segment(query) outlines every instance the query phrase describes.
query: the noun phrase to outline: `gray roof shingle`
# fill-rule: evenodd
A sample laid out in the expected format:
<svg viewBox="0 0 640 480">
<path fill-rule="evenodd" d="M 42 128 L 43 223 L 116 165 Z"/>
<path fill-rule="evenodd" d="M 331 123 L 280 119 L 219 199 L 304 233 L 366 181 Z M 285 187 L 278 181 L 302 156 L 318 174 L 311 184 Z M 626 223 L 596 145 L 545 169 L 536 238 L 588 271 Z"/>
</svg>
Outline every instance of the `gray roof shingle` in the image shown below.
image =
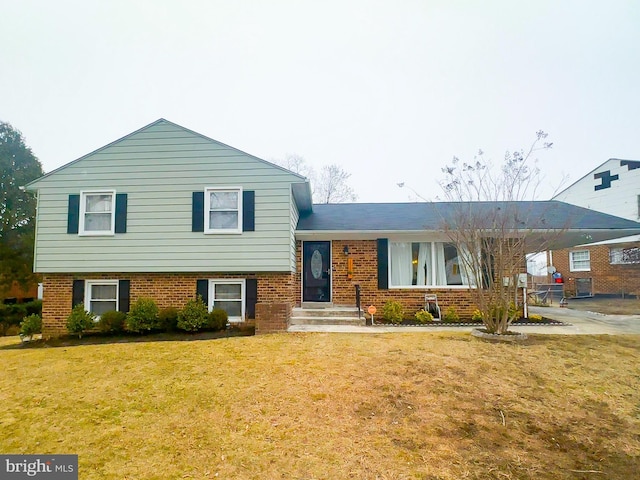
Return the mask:
<svg viewBox="0 0 640 480">
<path fill-rule="evenodd" d="M 522 228 L 585 230 L 640 230 L 640 223 L 558 201 L 502 202 L 448 202 L 416 203 L 362 203 L 340 204 L 317 204 L 313 206 L 313 212 L 301 215 L 297 227 L 297 231 L 406 231 L 441 230 L 445 224 L 454 225 L 461 209 L 471 208 L 481 214 L 485 213 L 489 219 L 496 209 L 510 209 L 516 223 Z"/>
</svg>

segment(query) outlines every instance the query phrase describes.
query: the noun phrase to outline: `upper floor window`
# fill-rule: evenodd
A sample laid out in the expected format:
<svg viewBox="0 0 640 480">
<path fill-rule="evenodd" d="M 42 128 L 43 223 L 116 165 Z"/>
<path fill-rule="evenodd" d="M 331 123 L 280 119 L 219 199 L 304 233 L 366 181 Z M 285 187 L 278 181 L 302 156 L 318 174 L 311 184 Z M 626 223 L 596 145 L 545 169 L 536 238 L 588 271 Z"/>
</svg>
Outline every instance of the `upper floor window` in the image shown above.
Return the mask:
<svg viewBox="0 0 640 480">
<path fill-rule="evenodd" d="M 115 228 L 115 198 L 116 196 L 114 191 L 83 191 L 80 197 L 80 214 L 79 235 L 113 235 Z"/>
<path fill-rule="evenodd" d="M 205 191 L 205 203 L 204 207 L 205 219 L 205 233 L 242 233 L 242 200 L 243 196 L 241 187 L 233 187 L 231 188 L 207 188 Z"/>
<path fill-rule="evenodd" d="M 571 251 L 569 255 L 570 263 L 570 271 L 590 271 L 590 252 L 587 250 L 583 250 L 579 251 Z"/>
</svg>

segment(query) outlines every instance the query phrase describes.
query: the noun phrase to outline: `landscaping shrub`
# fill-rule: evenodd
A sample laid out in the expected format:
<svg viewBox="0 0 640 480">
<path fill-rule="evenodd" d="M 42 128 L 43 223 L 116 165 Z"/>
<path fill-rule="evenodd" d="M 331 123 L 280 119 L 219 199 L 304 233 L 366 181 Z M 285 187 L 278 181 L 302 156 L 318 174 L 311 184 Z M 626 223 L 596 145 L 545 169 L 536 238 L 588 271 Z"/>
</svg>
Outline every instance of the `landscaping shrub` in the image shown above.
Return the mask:
<svg viewBox="0 0 640 480">
<path fill-rule="evenodd" d="M 30 315 L 35 314 L 41 316 L 42 316 L 42 300 L 32 300 L 34 301 L 24 303 L 23 305 L 26 311 L 26 315 Z"/>
<path fill-rule="evenodd" d="M 382 314 L 384 319 L 394 324 L 398 324 L 401 323 L 404 317 L 404 313 L 402 305 L 396 301 L 389 301 L 384 304 Z"/>
<path fill-rule="evenodd" d="M 429 312 L 423 309 L 418 311 L 415 315 L 416 320 L 420 323 L 423 324 L 430 322 L 432 322 L 434 318 L 432 314 Z"/>
<path fill-rule="evenodd" d="M 126 314 L 123 312 L 113 310 L 105 312 L 100 316 L 98 323 L 98 328 L 101 332 L 106 333 L 121 333 L 125 330 Z"/>
<path fill-rule="evenodd" d="M 537 314 L 530 314 L 528 318 L 529 321 L 542 321 L 543 319 L 543 317 L 541 315 Z"/>
<path fill-rule="evenodd" d="M 443 321 L 451 323 L 456 323 L 460 321 L 460 318 L 454 307 L 448 307 L 443 316 Z"/>
<path fill-rule="evenodd" d="M 19 327 L 22 320 L 27 314 L 25 304 L 0 304 L 0 335 L 6 335 L 8 331 L 14 327 Z"/>
<path fill-rule="evenodd" d="M 178 309 L 174 307 L 167 307 L 160 310 L 158 314 L 158 325 L 160 329 L 166 331 L 171 332 L 176 330 L 177 328 L 178 315 L 179 313 Z"/>
<path fill-rule="evenodd" d="M 220 308 L 214 308 L 208 315 L 208 319 L 207 328 L 216 331 L 225 330 L 228 320 L 228 315 L 226 311 Z"/>
<path fill-rule="evenodd" d="M 198 298 L 189 300 L 178 314 L 177 325 L 178 328 L 189 332 L 196 332 L 206 327 L 209 319 L 207 308 L 199 295 Z"/>
<path fill-rule="evenodd" d="M 483 320 L 483 316 L 482 312 L 478 309 L 475 309 L 473 313 L 471 318 L 473 322 L 482 322 Z"/>
<path fill-rule="evenodd" d="M 126 317 L 126 330 L 133 332 L 147 332 L 159 328 L 158 318 L 159 310 L 154 300 L 149 298 L 139 298 L 131 307 Z"/>
<path fill-rule="evenodd" d="M 40 315 L 34 313 L 26 316 L 20 324 L 20 335 L 24 337 L 28 337 L 29 340 L 31 340 L 34 334 L 41 333 L 42 331 L 42 319 Z"/>
<path fill-rule="evenodd" d="M 79 338 L 81 338 L 84 331 L 93 328 L 95 324 L 95 315 L 91 312 L 86 311 L 83 302 L 75 306 L 67 318 L 67 328 L 70 333 L 77 333 Z"/>
</svg>

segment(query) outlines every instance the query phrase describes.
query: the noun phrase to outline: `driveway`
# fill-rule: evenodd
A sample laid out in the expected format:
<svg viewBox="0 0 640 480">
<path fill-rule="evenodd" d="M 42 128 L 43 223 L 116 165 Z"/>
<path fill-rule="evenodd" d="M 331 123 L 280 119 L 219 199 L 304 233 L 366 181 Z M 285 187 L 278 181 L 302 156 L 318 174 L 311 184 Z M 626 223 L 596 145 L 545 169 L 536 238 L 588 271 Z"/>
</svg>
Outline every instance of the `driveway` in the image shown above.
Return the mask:
<svg viewBox="0 0 640 480">
<path fill-rule="evenodd" d="M 640 315 L 607 315 L 593 312 L 574 310 L 556 307 L 539 307 L 529 306 L 529 313 L 539 315 L 566 323 L 571 325 L 563 326 L 551 325 L 529 326 L 516 326 L 510 327 L 515 331 L 544 334 L 585 335 L 606 334 L 614 335 L 627 334 L 640 334 Z M 446 326 L 428 327 L 358 326 L 320 325 L 291 325 L 287 331 L 294 332 L 333 332 L 356 333 L 396 333 L 416 331 L 426 332 L 443 331 L 456 331 L 460 332 L 471 331 L 474 327 L 450 327 Z"/>
<path fill-rule="evenodd" d="M 534 333 L 563 334 L 640 334 L 640 315 L 608 315 L 594 312 L 555 307 L 539 307 L 529 306 L 529 312 L 571 324 L 571 326 L 535 327 L 521 326 L 523 327 L 513 327 L 515 330 Z"/>
</svg>

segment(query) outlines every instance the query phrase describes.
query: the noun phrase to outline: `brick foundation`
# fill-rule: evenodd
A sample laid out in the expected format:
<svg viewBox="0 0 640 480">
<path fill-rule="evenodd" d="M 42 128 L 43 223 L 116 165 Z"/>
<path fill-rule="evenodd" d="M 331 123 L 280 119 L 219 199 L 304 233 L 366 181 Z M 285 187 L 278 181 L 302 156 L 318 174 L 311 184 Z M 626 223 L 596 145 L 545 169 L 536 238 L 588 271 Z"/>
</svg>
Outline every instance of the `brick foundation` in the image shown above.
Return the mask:
<svg viewBox="0 0 640 480">
<path fill-rule="evenodd" d="M 290 302 L 280 302 L 278 303 L 257 303 L 256 308 L 255 331 L 256 335 L 263 334 L 281 332 L 286 331 L 288 327 L 292 308 Z"/>
<path fill-rule="evenodd" d="M 592 287 L 595 294 L 640 295 L 640 264 L 610 264 L 610 247 L 640 247 L 640 241 L 629 244 L 598 245 L 589 247 L 579 247 L 553 251 L 553 264 L 558 272 L 562 273 L 565 283 L 565 289 L 570 292 L 575 291 L 575 278 L 592 278 Z M 580 272 L 570 272 L 569 252 L 590 250 L 590 271 Z"/>
<path fill-rule="evenodd" d="M 43 302 L 43 335 L 48 338 L 67 334 L 66 320 L 72 309 L 72 288 L 74 279 L 126 279 L 130 280 L 130 300 L 132 304 L 140 297 L 151 298 L 155 300 L 159 308 L 172 307 L 181 308 L 187 301 L 195 296 L 197 279 L 254 278 L 258 280 L 258 302 L 266 304 L 272 303 L 293 306 L 294 275 L 289 273 L 249 274 L 185 273 L 144 273 L 140 274 L 85 273 L 81 274 L 43 274 L 44 291 Z"/>
</svg>

